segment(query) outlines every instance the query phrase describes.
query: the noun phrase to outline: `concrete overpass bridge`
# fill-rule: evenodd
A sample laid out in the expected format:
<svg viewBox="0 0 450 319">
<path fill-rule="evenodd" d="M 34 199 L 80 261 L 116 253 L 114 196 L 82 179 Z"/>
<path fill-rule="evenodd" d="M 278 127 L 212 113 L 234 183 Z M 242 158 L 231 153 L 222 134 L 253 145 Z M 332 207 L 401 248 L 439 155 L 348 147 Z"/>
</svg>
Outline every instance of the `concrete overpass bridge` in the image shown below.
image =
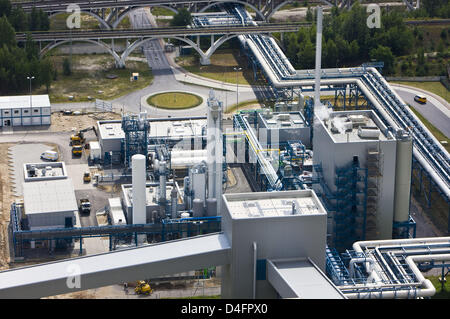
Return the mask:
<svg viewBox="0 0 450 319">
<path fill-rule="evenodd" d="M 87 42 L 96 44 L 103 47 L 114 57 L 117 66 L 121 68 L 125 67 L 125 60 L 133 51 L 149 41 L 160 38 L 170 38 L 179 40 L 189 45 L 199 53 L 200 57 L 200 62 L 205 65 L 210 64 L 210 58 L 215 51 L 224 43 L 229 40 L 243 34 L 268 34 L 274 32 L 297 32 L 301 25 L 296 24 L 259 24 L 261 25 L 235 26 L 216 26 L 197 28 L 162 28 L 140 29 L 102 30 L 83 30 L 48 32 L 37 32 L 31 33 L 31 38 L 40 45 L 40 55 L 43 56 L 52 49 L 65 43 L 78 42 Z M 113 43 L 109 44 L 101 40 L 107 40 L 110 39 L 127 39 L 127 46 L 120 56 L 115 50 Z M 205 51 L 201 50 L 199 38 L 203 35 L 209 35 L 211 38 L 211 46 Z M 26 41 L 26 34 L 17 32 L 16 37 L 17 42 L 22 42 Z M 129 39 L 135 40 L 128 46 Z M 197 37 L 197 41 L 191 39 Z M 45 44 L 44 48 L 41 43 Z"/>
<path fill-rule="evenodd" d="M 66 13 L 69 5 L 74 4 L 78 5 L 81 9 L 81 13 L 87 14 L 97 19 L 103 28 L 108 29 L 115 29 L 125 17 L 131 12 L 140 8 L 147 7 L 162 7 L 177 13 L 180 8 L 186 8 L 193 13 L 201 13 L 226 3 L 231 3 L 244 5 L 252 9 L 256 14 L 258 20 L 267 21 L 279 10 L 284 6 L 296 0 L 270 0 L 266 1 L 260 0 L 165 0 L 126 0 L 122 1 L 112 0 L 90 1 L 86 0 L 70 1 L 66 0 L 52 1 L 41 1 L 24 2 L 16 3 L 22 7 L 25 12 L 29 12 L 34 7 L 48 13 L 51 17 L 60 14 Z M 316 0 L 307 2 L 311 4 L 319 4 L 333 6 L 345 7 L 349 8 L 353 4 L 354 0 Z"/>
</svg>

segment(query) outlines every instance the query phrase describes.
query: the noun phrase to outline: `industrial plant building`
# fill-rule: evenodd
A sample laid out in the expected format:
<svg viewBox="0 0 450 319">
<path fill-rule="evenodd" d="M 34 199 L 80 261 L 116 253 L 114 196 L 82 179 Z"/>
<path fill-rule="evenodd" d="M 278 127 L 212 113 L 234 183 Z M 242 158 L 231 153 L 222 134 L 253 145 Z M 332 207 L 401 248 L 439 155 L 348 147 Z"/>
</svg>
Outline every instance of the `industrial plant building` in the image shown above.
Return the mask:
<svg viewBox="0 0 450 319">
<path fill-rule="evenodd" d="M 312 186 L 322 196 L 330 215 L 329 233 L 333 239 L 332 244 L 336 247 L 347 247 L 357 240 L 362 238 L 373 239 L 383 239 L 392 238 L 394 221 L 409 222 L 409 190 L 411 178 L 412 148 L 412 140 L 407 136 L 395 136 L 381 121 L 373 111 L 343 111 L 341 112 L 331 112 L 325 116 L 316 118 L 313 142 L 314 146 L 314 177 L 320 182 Z M 409 143 L 409 147 L 403 147 L 404 143 Z M 406 171 L 399 167 L 406 166 Z"/>
<path fill-rule="evenodd" d="M 0 127 L 24 126 L 39 125 L 51 125 L 51 105 L 48 95 L 26 95 L 22 96 L 0 96 Z"/>
<path fill-rule="evenodd" d="M 103 237 L 109 244 L 109 252 L 4 272 L 0 272 L 0 297 L 37 297 L 68 293 L 66 267 L 76 261 L 83 286 L 69 292 L 121 283 L 174 275 L 212 268 L 220 275 L 221 297 L 229 299 L 308 298 L 344 299 L 369 298 L 419 298 L 432 296 L 436 291 L 431 282 L 420 271 L 435 268 L 448 269 L 450 237 L 415 238 L 415 222 L 410 213 L 411 184 L 414 164 L 429 173 L 430 187 L 432 178 L 442 197 L 448 192 L 448 154 L 404 105 L 374 67 L 321 70 L 322 7 L 317 10 L 316 70 L 295 70 L 272 37 L 262 34 L 246 34 L 236 36 L 252 67 L 262 70 L 276 102 L 273 107 L 243 110 L 232 115 L 232 121 L 223 121 L 224 106 L 211 89 L 207 102 L 206 117 L 150 118 L 146 112 L 122 114 L 122 120 L 98 121 L 98 141 L 90 141 L 96 172 L 95 187 L 107 182 L 121 189 L 104 200 L 110 223 L 102 226 L 81 227 L 72 179 L 66 178 L 64 165 L 25 164 L 24 203 L 11 205 L 11 229 L 15 254 L 20 255 L 28 241 L 64 239 L 69 242 L 80 238 L 80 256 L 83 237 Z M 227 16 L 236 24 L 258 25 L 242 5 L 229 3 L 219 17 L 206 13 L 196 19 L 207 25 L 214 25 Z M 355 103 L 354 110 L 337 111 L 319 99 L 323 90 L 346 96 L 348 89 Z M 314 90 L 314 98 L 304 98 L 308 90 Z M 115 180 L 113 162 L 121 172 Z M 358 97 L 366 103 L 367 110 L 358 105 Z M 241 190 L 243 184 L 248 185 L 249 190 Z"/>
<path fill-rule="evenodd" d="M 72 179 L 64 179 L 62 180 L 57 180 L 29 182 L 23 184 L 24 216 L 29 230 L 37 230 L 55 228 L 72 228 L 80 225 L 78 219 L 78 207 L 75 196 Z"/>
</svg>

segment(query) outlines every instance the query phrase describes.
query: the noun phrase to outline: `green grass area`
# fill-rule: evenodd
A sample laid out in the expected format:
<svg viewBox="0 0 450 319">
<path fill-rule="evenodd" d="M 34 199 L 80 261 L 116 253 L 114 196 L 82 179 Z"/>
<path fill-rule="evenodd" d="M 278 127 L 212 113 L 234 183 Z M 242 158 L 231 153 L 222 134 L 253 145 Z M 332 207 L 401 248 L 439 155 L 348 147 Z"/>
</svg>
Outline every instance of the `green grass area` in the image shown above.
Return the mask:
<svg viewBox="0 0 450 319">
<path fill-rule="evenodd" d="M 67 22 L 66 21 L 70 14 L 68 13 L 62 13 L 57 15 L 50 18 L 50 30 L 70 30 L 67 26 Z M 81 21 L 80 25 L 81 29 L 100 29 L 100 24 L 98 20 L 91 16 L 86 14 L 81 14 Z"/>
<path fill-rule="evenodd" d="M 398 81 L 392 81 L 392 83 L 395 83 L 414 87 L 428 91 L 440 96 L 440 97 L 444 98 L 447 102 L 450 102 L 450 91 L 448 91 L 446 87 L 440 82 L 420 82 Z"/>
<path fill-rule="evenodd" d="M 88 96 L 99 99 L 110 100 L 143 88 L 151 84 L 153 80 L 153 75 L 146 62 L 126 61 L 127 69 L 116 69 L 113 58 L 108 55 L 72 55 L 72 75 L 66 76 L 62 74 L 62 60 L 69 57 L 64 55 L 60 55 L 50 57 L 58 73 L 56 81 L 53 82 L 50 88 L 49 95 L 52 103 L 89 101 Z M 46 94 L 46 87 L 34 88 L 34 94 Z M 131 82 L 130 80 L 131 74 L 135 72 L 139 73 L 139 80 Z M 113 79 L 107 78 L 108 74 L 118 76 Z M 69 96 L 74 96 L 73 100 L 69 101 Z"/>
<path fill-rule="evenodd" d="M 435 137 L 438 141 L 445 141 L 448 143 L 445 145 L 443 145 L 445 149 L 449 152 L 450 152 L 450 139 L 447 137 L 438 129 L 432 124 L 421 114 L 413 107 L 409 105 L 410 108 L 414 113 Z"/>
<path fill-rule="evenodd" d="M 188 56 L 182 56 L 177 58 L 176 61 L 181 67 L 192 73 L 208 78 L 224 82 L 236 84 L 236 82 L 243 85 L 249 85 L 254 84 L 253 76 L 253 72 L 251 69 L 247 69 L 244 56 L 239 55 L 239 53 L 230 49 L 225 50 L 219 50 L 212 55 L 210 65 L 201 65 L 198 58 L 192 55 Z M 234 71 L 234 67 L 241 67 L 242 71 Z"/>
<path fill-rule="evenodd" d="M 147 100 L 148 104 L 159 108 L 170 109 L 183 109 L 195 107 L 199 105 L 203 102 L 202 98 L 196 95 L 187 93 L 179 92 L 167 92 L 165 93 L 161 93 L 150 96 Z"/>
<path fill-rule="evenodd" d="M 166 8 L 160 7 L 152 7 L 151 9 L 151 13 L 155 16 L 174 16 L 175 14 L 174 12 Z"/>
<path fill-rule="evenodd" d="M 241 102 L 238 104 L 231 105 L 230 107 L 226 109 L 226 114 L 230 114 L 233 113 L 246 109 L 248 109 L 249 106 L 254 105 L 259 105 L 258 108 L 262 107 L 258 100 L 250 100 L 252 101 Z"/>
<path fill-rule="evenodd" d="M 427 277 L 433 284 L 436 289 L 436 294 L 432 297 L 430 298 L 435 299 L 450 299 L 450 279 L 449 281 L 447 277 L 447 282 L 445 282 L 444 287 L 442 290 L 442 285 L 440 281 L 439 280 L 440 276 L 429 276 L 431 277 Z"/>
</svg>

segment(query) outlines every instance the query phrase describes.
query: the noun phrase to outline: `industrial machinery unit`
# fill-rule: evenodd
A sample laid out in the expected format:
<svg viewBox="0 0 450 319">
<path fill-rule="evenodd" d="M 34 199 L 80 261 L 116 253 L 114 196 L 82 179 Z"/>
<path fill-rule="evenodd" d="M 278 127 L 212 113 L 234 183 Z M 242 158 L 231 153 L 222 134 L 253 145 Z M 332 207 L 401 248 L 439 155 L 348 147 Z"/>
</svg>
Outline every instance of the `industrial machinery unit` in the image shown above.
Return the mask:
<svg viewBox="0 0 450 319">
<path fill-rule="evenodd" d="M 311 148 L 310 137 L 310 128 L 303 115 L 301 112 L 272 112 L 268 109 L 266 109 L 261 113 L 257 113 L 258 140 L 265 148 L 279 148 L 280 144 L 286 143 L 287 141 L 294 140 L 300 140 L 307 148 Z"/>
<path fill-rule="evenodd" d="M 314 147 L 314 177 L 319 182 L 312 186 L 321 196 L 325 203 L 330 216 L 329 233 L 332 239 L 330 245 L 338 249 L 348 248 L 351 243 L 359 239 L 382 239 L 393 238 L 393 221 L 405 223 L 409 222 L 409 202 L 412 154 L 411 139 L 407 136 L 402 136 L 402 141 L 397 141 L 396 135 L 387 129 L 373 111 L 342 111 L 316 116 L 313 141 Z"/>
</svg>

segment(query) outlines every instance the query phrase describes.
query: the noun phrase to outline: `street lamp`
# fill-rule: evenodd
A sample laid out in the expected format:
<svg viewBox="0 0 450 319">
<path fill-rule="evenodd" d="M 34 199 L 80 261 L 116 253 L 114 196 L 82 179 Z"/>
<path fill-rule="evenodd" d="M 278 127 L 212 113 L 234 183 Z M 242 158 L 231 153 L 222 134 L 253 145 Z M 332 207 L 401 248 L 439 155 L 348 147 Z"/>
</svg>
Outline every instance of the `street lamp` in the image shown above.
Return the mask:
<svg viewBox="0 0 450 319">
<path fill-rule="evenodd" d="M 236 94 L 237 100 L 237 114 L 238 112 L 238 107 L 239 109 L 238 102 L 238 96 L 239 92 L 238 87 L 238 71 L 240 71 L 243 69 L 240 67 L 234 67 L 234 71 L 236 71 L 236 80 L 237 90 Z"/>
<path fill-rule="evenodd" d="M 32 106 L 32 97 L 31 82 L 32 80 L 36 78 L 33 76 L 29 77 L 26 78 L 29 80 L 29 84 L 30 100 L 30 109 Z"/>
</svg>

